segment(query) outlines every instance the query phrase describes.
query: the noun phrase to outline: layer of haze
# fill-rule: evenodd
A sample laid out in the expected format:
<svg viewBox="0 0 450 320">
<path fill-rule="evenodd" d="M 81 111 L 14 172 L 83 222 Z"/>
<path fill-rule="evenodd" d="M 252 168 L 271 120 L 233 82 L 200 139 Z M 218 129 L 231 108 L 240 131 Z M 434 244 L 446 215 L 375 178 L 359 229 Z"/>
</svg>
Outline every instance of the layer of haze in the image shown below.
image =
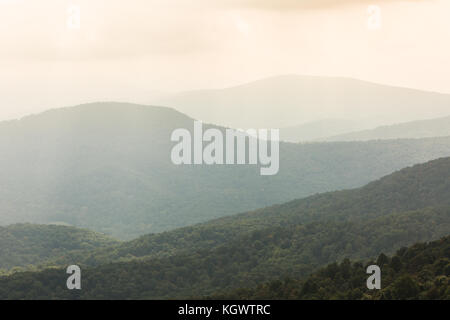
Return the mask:
<svg viewBox="0 0 450 320">
<path fill-rule="evenodd" d="M 314 0 L 295 1 L 291 0 L 219 0 L 215 1 L 197 0 L 39 0 L 0 0 L 0 120 L 11 119 L 50 108 L 102 100 L 115 100 L 146 103 L 165 93 L 189 90 L 227 87 L 262 78 L 283 74 L 297 74 L 350 77 L 386 84 L 450 93 L 450 63 L 450 0 L 401 1 L 387 0 L 360 1 Z M 371 3 L 381 6 L 382 20 L 381 29 L 371 30 L 367 27 L 368 7 Z M 72 29 L 67 27 L 68 9 L 72 4 L 80 7 L 80 29 Z"/>
</svg>

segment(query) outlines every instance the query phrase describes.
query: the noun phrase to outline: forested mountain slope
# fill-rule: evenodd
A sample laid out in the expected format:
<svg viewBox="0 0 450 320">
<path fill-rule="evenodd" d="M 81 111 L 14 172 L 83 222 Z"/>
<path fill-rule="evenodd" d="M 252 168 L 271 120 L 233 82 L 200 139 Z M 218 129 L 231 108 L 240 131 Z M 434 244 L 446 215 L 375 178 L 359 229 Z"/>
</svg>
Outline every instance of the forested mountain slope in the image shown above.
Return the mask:
<svg viewBox="0 0 450 320">
<path fill-rule="evenodd" d="M 108 236 L 91 231 L 64 226 L 50 225 L 17 224 L 6 227 L 0 227 L 0 269 L 9 269 L 15 267 L 25 267 L 29 265 L 34 265 L 46 260 L 65 255 L 73 251 L 86 250 L 91 250 L 96 248 L 115 245 L 119 242 Z"/>
<path fill-rule="evenodd" d="M 391 300 L 406 299 L 429 299 L 450 300 L 450 235 L 440 240 L 428 243 L 418 243 L 408 248 L 404 247 L 397 251 L 391 258 L 381 253 L 376 260 L 367 262 L 351 262 L 347 259 L 340 264 L 334 263 L 316 272 L 303 280 L 288 278 L 262 284 L 255 288 L 243 288 L 229 292 L 212 295 L 210 299 L 292 299 L 352 299 L 387 299 Z M 367 266 L 377 264 L 381 269 L 381 290 L 368 290 L 366 286 L 366 280 L 368 276 L 365 271 Z"/>
<path fill-rule="evenodd" d="M 407 166 L 450 155 L 450 137 L 415 140 L 398 140 L 375 142 L 298 144 L 281 143 L 280 148 L 280 172 L 274 176 L 260 176 L 259 167 L 246 165 L 216 166 L 175 166 L 170 159 L 171 148 L 176 144 L 169 140 L 174 129 L 185 128 L 192 130 L 194 120 L 172 109 L 119 103 L 98 103 L 53 110 L 19 120 L 0 123 L 0 225 L 29 222 L 42 224 L 62 223 L 103 232 L 120 238 L 131 239 L 143 234 L 165 231 L 233 214 L 305 197 L 316 193 L 358 187 Z"/>
<path fill-rule="evenodd" d="M 77 254 L 73 253 L 53 262 L 53 264 L 68 263 L 73 260 L 82 263 L 88 262 L 93 265 L 125 259 L 173 255 L 188 250 L 208 249 L 216 247 L 246 233 L 276 226 L 282 227 L 313 222 L 334 221 L 362 221 L 397 212 L 402 212 L 421 209 L 429 207 L 443 207 L 450 206 L 450 158 L 443 158 L 426 163 L 403 169 L 390 175 L 373 182 L 361 188 L 321 194 L 279 205 L 215 220 L 205 223 L 158 234 L 149 234 L 132 241 L 121 243 L 113 249 L 102 249 Z"/>
<path fill-rule="evenodd" d="M 268 228 L 243 235 L 213 249 L 186 251 L 169 257 L 100 265 L 94 269 L 82 265 L 82 290 L 76 292 L 67 290 L 65 286 L 67 275 L 64 268 L 49 269 L 39 272 L 16 273 L 8 277 L 0 277 L 0 299 L 148 299 L 181 298 L 210 295 L 219 292 L 245 287 L 254 287 L 261 283 L 286 277 L 303 278 L 319 267 L 345 258 L 366 259 L 377 255 L 381 252 L 392 253 L 397 248 L 417 242 L 437 239 L 448 233 L 450 228 L 450 207 L 439 209 L 428 209 L 400 214 L 394 214 L 361 222 L 328 222 Z"/>
<path fill-rule="evenodd" d="M 35 273 L 19 273 L 0 279 L 0 298 L 106 298 L 110 299 L 125 298 L 175 298 L 210 295 L 221 290 L 255 286 L 261 283 L 285 276 L 303 278 L 319 267 L 345 258 L 368 259 L 382 252 L 391 253 L 398 248 L 420 242 L 437 239 L 450 233 L 450 202 L 449 192 L 450 158 L 445 158 L 401 170 L 359 189 L 325 194 L 219 220 L 204 224 L 157 235 L 149 235 L 130 242 L 77 255 L 66 255 L 64 263 L 82 265 L 84 286 L 82 291 L 77 293 L 69 292 L 62 285 L 66 276 L 64 270 L 59 268 Z M 31 289 L 23 290 L 17 285 L 25 281 L 31 285 Z M 118 259 L 134 261 L 108 263 Z"/>
</svg>

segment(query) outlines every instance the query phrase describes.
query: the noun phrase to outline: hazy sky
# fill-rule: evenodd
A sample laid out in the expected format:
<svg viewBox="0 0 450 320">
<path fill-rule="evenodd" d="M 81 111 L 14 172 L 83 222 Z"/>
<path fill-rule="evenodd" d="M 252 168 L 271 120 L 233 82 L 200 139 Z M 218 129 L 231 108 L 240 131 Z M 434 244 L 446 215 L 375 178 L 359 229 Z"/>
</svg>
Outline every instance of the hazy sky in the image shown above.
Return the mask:
<svg viewBox="0 0 450 320">
<path fill-rule="evenodd" d="M 450 0 L 234 0 L 0 0 L 0 121 L 54 107 L 101 100 L 117 100 L 146 103 L 155 95 L 165 92 L 230 86 L 265 77 L 287 73 L 352 77 L 383 83 L 450 93 Z M 381 10 L 381 27 L 374 30 L 368 27 L 369 5 L 377 5 Z M 79 29 L 76 15 L 77 7 L 80 11 Z"/>
</svg>

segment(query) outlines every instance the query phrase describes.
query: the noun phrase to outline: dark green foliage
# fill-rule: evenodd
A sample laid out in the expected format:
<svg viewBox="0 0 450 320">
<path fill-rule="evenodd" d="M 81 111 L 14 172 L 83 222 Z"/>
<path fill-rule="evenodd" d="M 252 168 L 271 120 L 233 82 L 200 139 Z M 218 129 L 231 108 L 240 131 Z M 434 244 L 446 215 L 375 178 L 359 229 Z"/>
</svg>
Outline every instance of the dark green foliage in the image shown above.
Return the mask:
<svg viewBox="0 0 450 320">
<path fill-rule="evenodd" d="M 281 277 L 289 277 L 302 278 L 321 266 L 333 261 L 338 261 L 347 256 L 353 258 L 368 258 L 382 252 L 389 252 L 396 248 L 421 240 L 440 237 L 450 229 L 450 209 L 427 209 L 422 211 L 391 215 L 358 223 L 328 222 L 286 227 L 275 227 L 249 233 L 213 249 L 193 250 L 184 252 L 164 258 L 103 265 L 93 268 L 83 267 L 83 288 L 78 298 L 89 299 L 97 298 L 118 299 L 143 299 L 178 298 L 207 295 L 222 290 L 229 290 L 234 288 L 255 286 L 259 283 Z M 69 298 L 68 293 L 64 286 L 64 269 L 55 269 L 33 274 L 27 273 L 18 273 L 0 281 L 0 299 L 12 298 L 7 288 L 13 288 L 14 295 L 26 298 Z M 19 284 L 27 280 L 27 286 L 22 288 Z M 53 277 L 63 282 L 54 282 Z M 45 291 L 41 288 L 45 283 Z"/>
<path fill-rule="evenodd" d="M 54 265 L 81 264 L 83 272 L 83 290 L 77 293 L 69 292 L 65 287 L 66 274 L 63 268 L 51 269 L 36 273 L 19 273 L 0 279 L 0 299 L 18 298 L 31 299 L 73 298 L 88 299 L 149 299 L 194 297 L 218 294 L 239 288 L 251 288 L 268 281 L 287 278 L 303 279 L 320 267 L 333 262 L 342 262 L 328 267 L 326 282 L 333 286 L 331 279 L 338 273 L 341 287 L 339 292 L 352 289 L 348 294 L 343 296 L 312 280 L 303 287 L 303 292 L 291 292 L 283 287 L 283 281 L 270 284 L 273 292 L 287 292 L 291 298 L 301 295 L 312 298 L 361 298 L 364 292 L 360 288 L 360 277 L 366 277 L 365 273 L 359 275 L 355 268 L 362 268 L 362 264 L 351 264 L 348 259 L 366 259 L 377 257 L 376 261 L 398 273 L 410 267 L 433 263 L 434 255 L 419 255 L 412 257 L 411 250 L 403 249 L 392 259 L 388 257 L 395 249 L 415 243 L 437 239 L 450 233 L 450 157 L 403 170 L 359 189 L 319 195 L 285 204 L 221 219 L 200 225 L 155 235 L 144 236 L 136 240 L 103 249 L 76 251 L 45 264 Z M 391 286 L 395 295 L 404 297 L 414 295 L 416 286 L 411 281 L 403 280 L 396 286 Z M 450 269 L 446 259 L 438 261 L 443 271 Z"/>
<path fill-rule="evenodd" d="M 44 261 L 76 251 L 89 250 L 118 244 L 118 242 L 108 236 L 86 230 L 65 226 L 47 225 L 18 224 L 5 227 L 0 227 L 0 269 L 9 269 L 15 267 L 26 267 L 29 265 L 39 264 Z"/>
<path fill-rule="evenodd" d="M 366 280 L 368 276 L 365 272 L 366 266 L 373 263 L 352 263 L 346 260 L 339 264 L 331 264 L 309 276 L 306 280 L 291 279 L 279 280 L 262 284 L 252 289 L 240 289 L 210 296 L 210 299 L 338 299 L 399 299 L 403 300 L 412 299 L 450 299 L 450 236 L 427 244 L 416 244 L 409 248 L 400 250 L 390 259 L 383 255 L 381 259 L 385 262 L 381 268 L 382 272 L 382 290 L 368 290 L 366 286 Z"/>
<path fill-rule="evenodd" d="M 392 214 L 392 225 L 385 219 L 386 230 L 390 230 L 390 238 L 383 243 L 370 242 L 364 245 L 374 249 L 368 256 L 378 253 L 381 248 L 401 239 L 408 225 L 406 221 L 402 224 L 402 215 L 396 216 L 397 213 L 433 207 L 438 208 L 430 212 L 439 212 L 445 218 L 445 208 L 450 206 L 450 158 L 444 158 L 402 170 L 358 189 L 322 194 L 299 200 L 250 212 L 219 219 L 206 223 L 159 234 L 146 235 L 132 241 L 119 244 L 114 250 L 104 249 L 63 256 L 52 264 L 69 264 L 74 262 L 91 265 L 95 265 L 122 260 L 164 257 L 188 251 L 215 248 L 250 233 L 276 227 L 285 228 L 309 223 L 314 230 L 318 230 L 328 223 L 332 229 L 335 225 L 330 222 L 345 222 L 350 221 L 357 225 L 367 225 L 367 220 Z M 434 220 L 424 220 L 418 215 L 418 220 L 410 223 L 411 238 L 416 232 L 430 237 L 410 239 L 414 241 L 432 240 L 431 235 L 443 236 L 450 232 L 450 228 L 445 223 L 439 226 Z M 352 246 L 362 248 L 357 239 Z M 351 247 L 346 252 L 353 252 Z"/>
</svg>

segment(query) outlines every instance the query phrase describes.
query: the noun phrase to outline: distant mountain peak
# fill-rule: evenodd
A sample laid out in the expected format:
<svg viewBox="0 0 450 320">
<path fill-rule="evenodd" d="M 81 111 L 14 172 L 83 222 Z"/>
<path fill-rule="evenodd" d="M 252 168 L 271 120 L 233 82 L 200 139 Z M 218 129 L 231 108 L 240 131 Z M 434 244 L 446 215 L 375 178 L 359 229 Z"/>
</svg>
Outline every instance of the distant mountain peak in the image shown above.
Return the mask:
<svg viewBox="0 0 450 320">
<path fill-rule="evenodd" d="M 314 121 L 327 118 L 342 118 L 357 121 L 364 119 L 370 119 L 378 125 L 385 123 L 403 122 L 449 115 L 450 95 L 380 84 L 349 78 L 296 75 L 288 74 L 262 79 L 232 87 L 213 90 L 199 90 L 170 95 L 156 101 L 158 104 L 172 107 L 194 118 L 219 125 L 237 128 L 279 128 L 295 126 L 310 121 Z"/>
</svg>

